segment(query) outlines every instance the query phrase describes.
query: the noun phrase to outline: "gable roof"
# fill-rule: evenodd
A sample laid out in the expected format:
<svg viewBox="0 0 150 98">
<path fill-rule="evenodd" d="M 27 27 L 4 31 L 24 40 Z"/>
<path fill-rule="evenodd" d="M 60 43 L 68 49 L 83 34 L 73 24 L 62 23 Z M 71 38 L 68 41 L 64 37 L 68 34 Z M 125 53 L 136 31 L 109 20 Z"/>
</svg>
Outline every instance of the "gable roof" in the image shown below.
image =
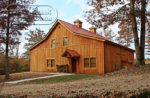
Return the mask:
<svg viewBox="0 0 150 98">
<path fill-rule="evenodd" d="M 71 31 L 77 34 L 79 34 L 87 36 L 96 38 L 104 40 L 106 40 L 108 39 L 100 35 L 94 33 L 90 31 L 86 30 L 82 28 L 80 28 L 74 25 L 61 20 L 58 20 L 63 24 Z"/>
<path fill-rule="evenodd" d="M 113 44 L 117 45 L 121 47 L 123 47 L 129 50 L 134 51 L 134 50 L 127 47 L 121 45 L 108 40 L 108 39 L 100 35 L 94 33 L 85 29 L 81 28 L 78 27 L 74 25 L 64 21 L 58 19 L 55 23 L 51 28 L 45 37 L 40 41 L 34 45 L 28 50 L 30 50 L 34 49 L 34 48 L 43 42 L 48 38 L 52 31 L 58 23 L 59 23 L 66 27 L 66 29 L 67 29 L 73 33 L 77 34 L 77 35 L 89 38 L 103 41 L 109 42 Z"/>
<path fill-rule="evenodd" d="M 107 39 L 104 37 L 100 35 L 94 33 L 90 31 L 86 30 L 82 28 L 80 28 L 74 25 L 67 22 L 61 20 L 57 20 L 55 23 L 44 38 L 40 41 L 31 47 L 30 50 L 31 50 L 37 46 L 41 43 L 45 41 L 51 33 L 51 32 L 54 28 L 56 25 L 57 24 L 59 23 L 66 27 L 68 30 L 74 33 L 79 35 L 80 36 L 88 37 L 89 38 L 94 39 L 98 39 L 102 41 L 106 41 Z"/>
</svg>

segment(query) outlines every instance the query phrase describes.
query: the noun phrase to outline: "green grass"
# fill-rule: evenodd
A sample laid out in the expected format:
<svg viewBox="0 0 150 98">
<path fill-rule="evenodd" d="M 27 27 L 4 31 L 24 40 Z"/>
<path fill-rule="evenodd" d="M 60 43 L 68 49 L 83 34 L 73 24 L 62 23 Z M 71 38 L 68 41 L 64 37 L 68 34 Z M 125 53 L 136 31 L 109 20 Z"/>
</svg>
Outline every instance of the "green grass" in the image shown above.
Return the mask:
<svg viewBox="0 0 150 98">
<path fill-rule="evenodd" d="M 29 81 L 29 83 L 34 84 L 48 83 L 52 83 L 65 82 L 78 80 L 88 78 L 98 76 L 96 75 L 82 74 L 75 74 L 75 75 L 61 76 L 55 77 L 44 79 L 40 79 Z"/>
</svg>

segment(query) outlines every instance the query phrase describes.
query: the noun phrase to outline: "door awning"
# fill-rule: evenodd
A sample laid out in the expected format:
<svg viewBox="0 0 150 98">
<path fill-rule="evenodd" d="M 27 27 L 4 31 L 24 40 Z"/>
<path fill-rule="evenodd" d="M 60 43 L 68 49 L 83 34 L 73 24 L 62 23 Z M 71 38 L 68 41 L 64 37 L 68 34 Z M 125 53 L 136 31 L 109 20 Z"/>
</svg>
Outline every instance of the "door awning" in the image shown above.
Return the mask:
<svg viewBox="0 0 150 98">
<path fill-rule="evenodd" d="M 74 50 L 67 49 L 62 55 L 62 57 L 75 58 L 79 58 L 81 56 Z"/>
</svg>

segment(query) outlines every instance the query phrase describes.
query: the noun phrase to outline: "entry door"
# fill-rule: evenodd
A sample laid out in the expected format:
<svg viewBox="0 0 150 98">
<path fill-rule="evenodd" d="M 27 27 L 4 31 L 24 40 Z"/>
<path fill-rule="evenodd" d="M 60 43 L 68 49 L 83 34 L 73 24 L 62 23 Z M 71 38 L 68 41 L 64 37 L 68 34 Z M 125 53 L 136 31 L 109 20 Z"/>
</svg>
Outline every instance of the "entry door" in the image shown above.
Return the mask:
<svg viewBox="0 0 150 98">
<path fill-rule="evenodd" d="M 73 73 L 76 72 L 76 59 L 72 59 L 72 71 Z"/>
</svg>

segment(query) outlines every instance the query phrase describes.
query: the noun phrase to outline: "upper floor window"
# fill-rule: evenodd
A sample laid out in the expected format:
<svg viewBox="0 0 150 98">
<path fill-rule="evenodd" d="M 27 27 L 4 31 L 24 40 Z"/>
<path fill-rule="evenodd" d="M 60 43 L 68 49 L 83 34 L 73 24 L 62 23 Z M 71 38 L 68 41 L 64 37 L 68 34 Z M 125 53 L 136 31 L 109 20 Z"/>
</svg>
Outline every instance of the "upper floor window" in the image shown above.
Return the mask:
<svg viewBox="0 0 150 98">
<path fill-rule="evenodd" d="M 52 39 L 51 42 L 51 48 L 54 48 L 55 46 L 55 39 Z"/>
<path fill-rule="evenodd" d="M 67 46 L 68 44 L 68 39 L 69 38 L 65 37 L 63 39 L 63 46 Z"/>
</svg>

